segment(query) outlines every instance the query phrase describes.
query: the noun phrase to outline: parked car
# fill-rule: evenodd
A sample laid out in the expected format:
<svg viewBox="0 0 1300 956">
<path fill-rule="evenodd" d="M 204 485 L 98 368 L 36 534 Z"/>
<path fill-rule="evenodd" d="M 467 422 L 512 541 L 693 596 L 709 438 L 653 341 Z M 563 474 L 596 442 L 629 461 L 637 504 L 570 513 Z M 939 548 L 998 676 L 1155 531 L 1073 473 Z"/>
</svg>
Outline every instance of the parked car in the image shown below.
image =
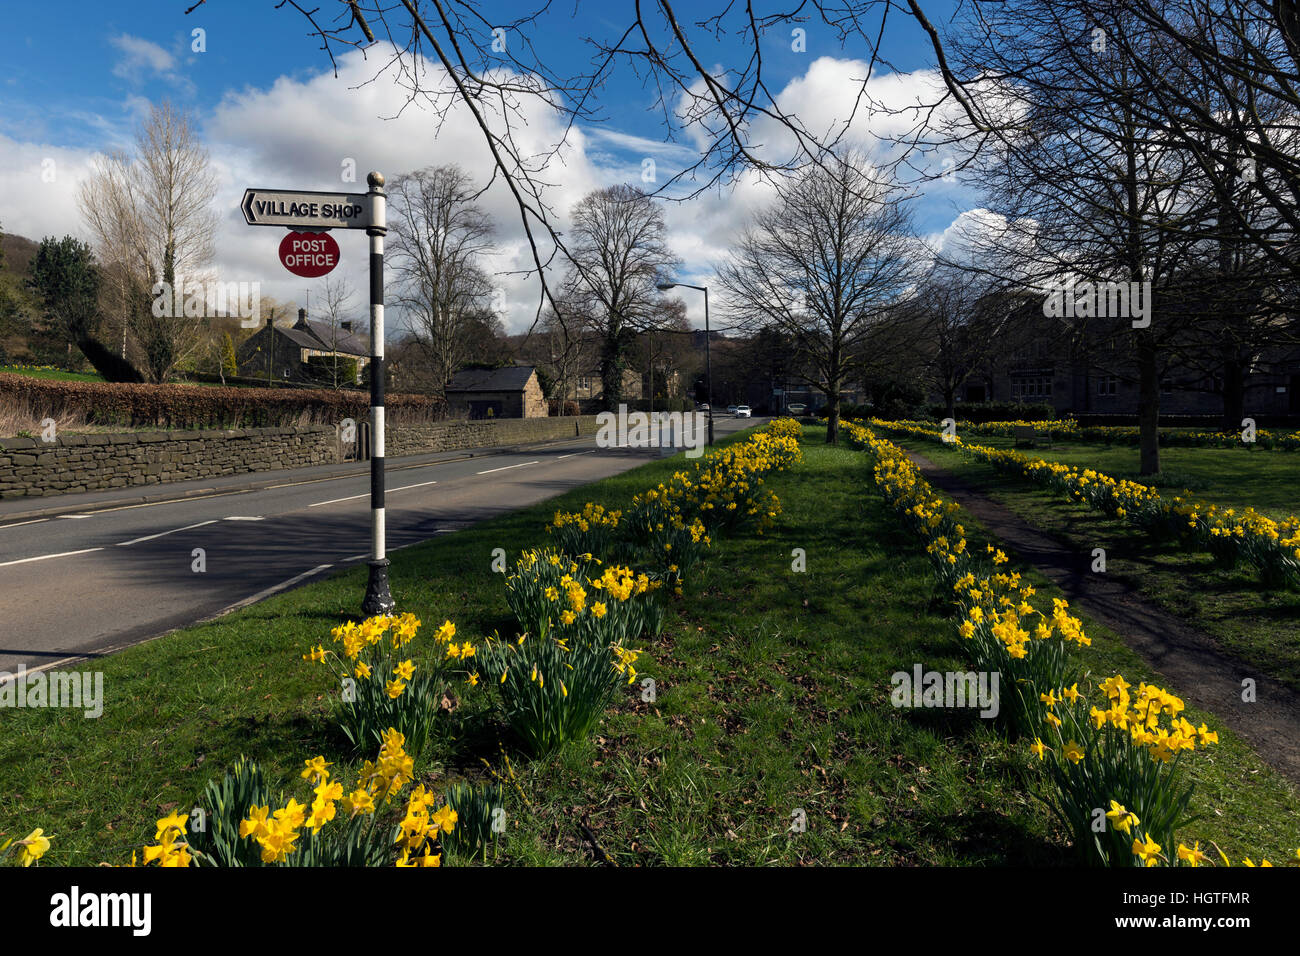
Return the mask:
<svg viewBox="0 0 1300 956">
<path fill-rule="evenodd" d="M 745 405 L 741 405 L 736 407 L 734 414 L 738 418 L 748 418 L 752 417 L 752 414 L 750 406 Z"/>
<path fill-rule="evenodd" d="M 727 412 L 733 415 L 736 413 L 737 407 L 735 404 L 727 406 Z"/>
<path fill-rule="evenodd" d="M 802 403 L 792 403 L 787 406 L 787 410 L 791 415 L 798 416 L 804 415 L 807 411 L 807 405 Z"/>
</svg>

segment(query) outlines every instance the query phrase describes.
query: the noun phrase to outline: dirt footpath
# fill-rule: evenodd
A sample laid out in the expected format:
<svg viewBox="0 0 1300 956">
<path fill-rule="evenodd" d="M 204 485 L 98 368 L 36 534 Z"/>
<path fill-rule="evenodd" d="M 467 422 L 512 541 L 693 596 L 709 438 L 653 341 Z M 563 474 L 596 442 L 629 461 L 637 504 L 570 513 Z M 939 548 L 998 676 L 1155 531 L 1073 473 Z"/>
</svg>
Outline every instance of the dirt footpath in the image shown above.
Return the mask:
<svg viewBox="0 0 1300 956">
<path fill-rule="evenodd" d="M 1031 525 L 980 491 L 917 453 L 907 453 L 935 487 L 946 492 L 990 532 L 1015 551 L 1022 561 L 1033 565 L 1063 591 L 1074 610 L 1082 612 L 1119 635 L 1168 681 L 1169 688 L 1190 704 L 1219 716 L 1223 723 L 1250 742 L 1263 760 L 1293 781 L 1300 784 L 1300 694 L 1239 659 L 1225 653 L 1211 637 L 1160 609 L 1128 584 L 1113 577 L 1091 572 L 1092 554 L 1073 549 Z M 1243 679 L 1255 680 L 1255 702 L 1243 702 Z"/>
</svg>

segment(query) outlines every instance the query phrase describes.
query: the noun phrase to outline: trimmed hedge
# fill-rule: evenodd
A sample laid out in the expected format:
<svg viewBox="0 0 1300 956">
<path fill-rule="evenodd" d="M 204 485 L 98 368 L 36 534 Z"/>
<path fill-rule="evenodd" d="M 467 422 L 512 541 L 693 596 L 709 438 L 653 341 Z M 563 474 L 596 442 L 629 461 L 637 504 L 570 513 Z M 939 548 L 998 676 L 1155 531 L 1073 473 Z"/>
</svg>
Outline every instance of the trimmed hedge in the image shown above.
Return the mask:
<svg viewBox="0 0 1300 956">
<path fill-rule="evenodd" d="M 45 415 L 80 414 L 93 424 L 139 427 L 192 428 L 229 428 L 295 425 L 305 413 L 318 423 L 342 421 L 345 417 L 362 420 L 368 415 L 369 397 L 367 392 L 312 389 L 279 389 L 52 381 L 0 372 L 0 404 L 27 402 Z M 396 394 L 386 396 L 387 419 L 409 422 L 436 421 L 445 417 L 445 402 L 432 396 Z"/>
<path fill-rule="evenodd" d="M 1051 421 L 1057 418 L 1056 410 L 1052 405 L 1045 403 L 994 402 L 969 402 L 956 404 L 955 411 L 957 419 L 976 423 L 1010 421 Z M 946 417 L 946 407 L 940 404 L 931 404 L 926 410 L 932 419 L 941 420 Z"/>
</svg>

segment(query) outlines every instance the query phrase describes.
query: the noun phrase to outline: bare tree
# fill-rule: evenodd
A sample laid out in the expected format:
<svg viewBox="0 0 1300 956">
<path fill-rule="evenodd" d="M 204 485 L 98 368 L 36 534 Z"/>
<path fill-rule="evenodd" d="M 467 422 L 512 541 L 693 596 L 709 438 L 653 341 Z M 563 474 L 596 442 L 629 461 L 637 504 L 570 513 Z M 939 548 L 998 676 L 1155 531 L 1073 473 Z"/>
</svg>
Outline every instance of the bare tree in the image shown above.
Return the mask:
<svg viewBox="0 0 1300 956">
<path fill-rule="evenodd" d="M 838 440 L 841 392 L 863 362 L 862 346 L 870 329 L 884 319 L 917 276 L 918 251 L 906 206 L 888 185 L 875 178 L 863 157 L 852 156 L 808 169 L 783 190 L 775 203 L 756 214 L 736 242 L 732 256 L 717 270 L 727 306 L 737 325 L 754 327 L 770 326 L 791 337 L 798 362 L 814 370 L 807 383 L 826 394 L 828 414 L 827 443 Z"/>
<path fill-rule="evenodd" d="M 346 374 L 349 370 L 346 364 L 341 370 L 338 355 L 340 340 L 345 334 L 357 334 L 360 330 L 355 318 L 355 290 L 345 278 L 331 279 L 327 277 L 322 292 L 324 306 L 321 313 L 323 320 L 329 322 L 331 339 L 328 343 L 334 354 L 329 364 L 327 384 L 336 391 L 345 384 L 356 385 L 355 360 L 350 361 L 352 374 Z M 349 323 L 349 333 L 343 330 L 344 322 Z"/>
<path fill-rule="evenodd" d="M 218 219 L 211 207 L 217 188 L 209 157 L 189 116 L 167 102 L 154 107 L 136 135 L 134 151 L 97 158 L 90 175 L 78 190 L 78 206 L 93 234 L 106 275 L 111 308 L 122 318 L 124 339 L 150 381 L 164 382 L 177 364 L 202 344 L 207 305 L 202 287 L 214 253 L 213 242 Z"/>
<path fill-rule="evenodd" d="M 906 330 L 906 344 L 898 340 L 890 351 L 891 357 L 909 353 L 918 357 L 923 379 L 941 399 L 948 417 L 956 416 L 956 395 L 972 378 L 986 371 L 990 360 L 1005 349 L 1005 333 L 1012 315 L 1010 299 L 996 291 L 981 288 L 959 273 L 940 267 L 935 269 L 906 304 L 907 318 L 897 323 L 898 328 Z"/>
<path fill-rule="evenodd" d="M 493 223 L 474 202 L 478 194 L 468 173 L 453 165 L 426 168 L 397 178 L 390 189 L 390 232 L 397 291 L 396 302 L 405 309 L 410 328 L 432 371 L 438 395 L 466 357 L 465 327 L 471 316 L 482 309 L 491 293 L 491 283 L 481 266 L 482 258 L 493 251 Z"/>
<path fill-rule="evenodd" d="M 955 60 L 968 75 L 983 69 L 983 81 L 970 100 L 987 116 L 1000 115 L 999 137 L 970 168 L 993 210 L 1004 216 L 1004 227 L 989 232 L 984 245 L 992 272 L 1002 277 L 1016 272 L 1026 283 L 1046 287 L 1085 283 L 1081 288 L 1118 288 L 1128 291 L 1129 314 L 1121 317 L 1087 309 L 1076 325 L 1123 337 L 1123 353 L 1132 358 L 1139 389 L 1140 461 L 1143 474 L 1159 472 L 1158 427 L 1162 378 L 1197 314 L 1187 307 L 1202 293 L 1191 281 L 1208 250 L 1199 230 L 1215 208 L 1194 159 L 1135 106 L 1152 93 L 1128 50 L 1093 32 L 1089 0 L 1015 0 L 951 46 Z M 1176 58 L 1177 51 L 1154 48 L 1146 56 Z M 1133 293 L 1147 290 L 1141 315 Z"/>
<path fill-rule="evenodd" d="M 379 53 L 376 77 L 389 77 L 440 124 L 456 109 L 465 109 L 490 153 L 493 180 L 500 179 L 511 193 L 541 286 L 537 318 L 558 292 L 549 284 L 547 268 L 559 259 L 572 259 L 560 218 L 548 202 L 548 175 L 578 126 L 603 122 L 609 116 L 603 93 L 617 80 L 629 76 L 650 89 L 667 138 L 703 142 L 697 161 L 656 183 L 654 194 L 681 199 L 696 196 L 750 169 L 772 177 L 823 161 L 847 131 L 868 109 L 866 90 L 878 69 L 891 67 L 885 52 L 892 39 L 891 18 L 911 18 L 933 32 L 915 0 L 902 7 L 896 0 L 846 0 L 805 2 L 768 12 L 720 0 L 711 8 L 682 15 L 669 0 L 635 4 L 621 20 L 605 5 L 559 7 L 543 0 L 508 18 L 487 1 L 351 0 L 324 8 L 336 11 L 332 17 L 298 0 L 266 0 L 268 8 L 297 12 L 332 64 L 340 51 L 357 49 Z M 837 45 L 868 64 L 856 84 L 855 108 L 829 128 L 809 128 L 782 105 L 760 46 L 774 42 L 790 44 L 809 34 L 818 35 L 826 51 Z M 537 36 L 558 18 L 583 24 L 590 66 L 569 73 L 573 59 L 553 56 L 553 47 Z M 539 143 L 528 112 L 538 109 L 561 119 L 560 132 L 552 141 Z M 718 59 L 712 45 L 722 36 L 735 37 L 740 51 L 725 71 L 712 66 Z M 187 13 L 221 0 L 182 0 Z"/>
<path fill-rule="evenodd" d="M 597 353 L 590 330 L 593 324 L 588 300 L 573 293 L 556 295 L 555 306 L 548 306 L 543 314 L 540 335 L 527 337 L 522 349 L 547 370 L 551 386 L 548 399 L 559 402 L 562 414 L 565 403 L 576 392 L 577 377 L 591 367 Z"/>
<path fill-rule="evenodd" d="M 572 242 L 570 248 L 573 264 L 567 286 L 573 295 L 590 299 L 591 327 L 601 342 L 600 367 L 605 407 L 616 409 L 623 395 L 623 375 L 628 366 L 629 350 L 637 332 L 652 327 L 664 310 L 655 280 L 676 268 L 676 261 L 668 246 L 662 211 L 648 195 L 636 187 L 625 185 L 604 188 L 588 194 L 573 210 Z"/>
</svg>

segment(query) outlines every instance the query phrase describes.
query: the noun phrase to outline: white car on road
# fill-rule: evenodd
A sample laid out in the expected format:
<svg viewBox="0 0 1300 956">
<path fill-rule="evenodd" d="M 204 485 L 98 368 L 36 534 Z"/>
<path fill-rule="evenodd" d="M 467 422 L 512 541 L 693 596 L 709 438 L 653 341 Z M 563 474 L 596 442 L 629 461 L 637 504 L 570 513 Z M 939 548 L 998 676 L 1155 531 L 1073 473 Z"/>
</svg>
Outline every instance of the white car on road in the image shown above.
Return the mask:
<svg viewBox="0 0 1300 956">
<path fill-rule="evenodd" d="M 751 407 L 745 405 L 742 405 L 735 407 L 734 412 L 735 417 L 739 418 L 743 417 L 748 418 L 752 417 Z"/>
</svg>

